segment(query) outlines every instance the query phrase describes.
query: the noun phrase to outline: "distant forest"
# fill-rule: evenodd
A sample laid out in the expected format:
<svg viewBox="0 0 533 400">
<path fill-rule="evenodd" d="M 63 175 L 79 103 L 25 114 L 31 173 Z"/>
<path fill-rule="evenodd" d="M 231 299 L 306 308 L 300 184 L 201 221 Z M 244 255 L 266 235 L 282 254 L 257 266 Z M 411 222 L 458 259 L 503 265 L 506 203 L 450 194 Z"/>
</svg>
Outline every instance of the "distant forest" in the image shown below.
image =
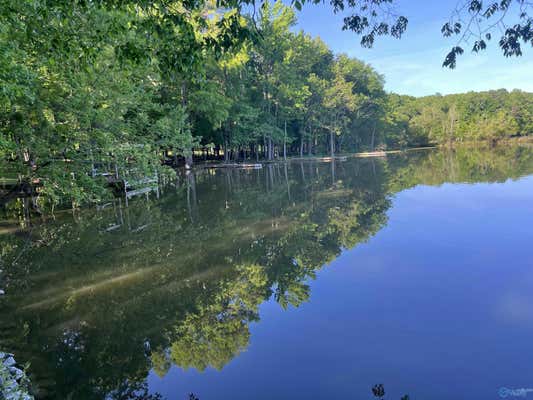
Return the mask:
<svg viewBox="0 0 533 400">
<path fill-rule="evenodd" d="M 442 144 L 458 142 L 481 141 L 485 140 L 494 142 L 503 139 L 514 137 L 531 135 L 533 131 L 533 93 L 524 92 L 519 90 L 507 91 L 502 89 L 483 92 L 471 92 L 463 94 L 455 94 L 443 96 L 438 94 L 419 98 L 389 94 L 387 100 L 383 136 L 384 142 L 391 146 Z"/>
<path fill-rule="evenodd" d="M 22 185 L 37 185 L 40 197 L 53 204 L 68 198 L 74 205 L 102 199 L 107 193 L 105 181 L 93 178 L 95 169 L 116 168 L 173 173 L 167 165 L 191 164 L 196 159 L 216 158 L 229 162 L 390 149 L 473 141 L 492 141 L 531 134 L 533 130 L 533 94 L 517 90 L 510 93 L 505 90 L 419 98 L 385 93 L 384 78 L 368 64 L 343 54 L 334 54 L 322 40 L 294 30 L 296 19 L 294 10 L 280 2 L 264 2 L 260 8 L 250 7 L 249 15 L 208 2 L 193 7 L 187 2 L 98 1 L 86 2 L 21 0 L 3 1 L 0 13 L 0 157 L 4 178 L 16 179 Z"/>
</svg>

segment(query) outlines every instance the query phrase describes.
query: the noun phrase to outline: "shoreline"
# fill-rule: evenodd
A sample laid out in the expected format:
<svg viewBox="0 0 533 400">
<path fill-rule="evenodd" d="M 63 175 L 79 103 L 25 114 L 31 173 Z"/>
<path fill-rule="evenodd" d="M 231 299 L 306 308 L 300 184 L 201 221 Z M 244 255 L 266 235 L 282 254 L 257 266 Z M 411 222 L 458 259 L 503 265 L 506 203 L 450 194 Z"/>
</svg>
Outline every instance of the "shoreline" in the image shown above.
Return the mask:
<svg viewBox="0 0 533 400">
<path fill-rule="evenodd" d="M 375 151 L 368 151 L 352 153 L 340 153 L 332 157 L 330 155 L 296 156 L 291 156 L 284 159 L 280 157 L 270 160 L 253 160 L 233 161 L 228 163 L 220 162 L 199 162 L 193 165 L 193 169 L 217 169 L 221 168 L 252 169 L 258 169 L 267 164 L 298 162 L 318 162 L 345 161 L 349 158 L 381 158 L 393 154 L 399 154 L 416 151 L 422 151 L 436 149 L 453 149 L 459 147 L 495 147 L 507 144 L 533 145 L 533 135 L 503 139 L 494 142 L 487 140 L 456 142 L 449 144 L 436 144 L 399 149 Z"/>
<path fill-rule="evenodd" d="M 33 400 L 34 398 L 29 392 L 30 382 L 24 370 L 18 367 L 13 354 L 0 352 L 0 395 L 6 399 L 29 400 Z"/>
</svg>

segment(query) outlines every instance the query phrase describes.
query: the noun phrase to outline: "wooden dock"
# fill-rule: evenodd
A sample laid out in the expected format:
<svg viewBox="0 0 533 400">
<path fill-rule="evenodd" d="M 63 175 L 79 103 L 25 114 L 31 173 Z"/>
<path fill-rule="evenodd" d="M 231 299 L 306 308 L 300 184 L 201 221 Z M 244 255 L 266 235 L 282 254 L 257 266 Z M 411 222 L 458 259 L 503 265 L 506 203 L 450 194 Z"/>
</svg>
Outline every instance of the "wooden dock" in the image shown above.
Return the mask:
<svg viewBox="0 0 533 400">
<path fill-rule="evenodd" d="M 286 160 L 289 161 L 293 162 L 295 161 L 299 162 L 303 161 L 316 162 L 322 162 L 343 161 L 347 161 L 348 156 L 336 156 L 332 157 L 330 156 L 327 156 L 323 157 L 302 157 L 290 158 Z"/>
<path fill-rule="evenodd" d="M 359 158 L 378 157 L 386 157 L 388 153 L 389 154 L 397 153 L 401 153 L 400 149 L 395 151 L 381 151 L 367 152 L 363 152 L 354 154 L 354 157 Z"/>
<path fill-rule="evenodd" d="M 218 168 L 216 169 L 225 168 L 248 169 L 261 169 L 264 165 L 260 163 L 219 163 L 217 164 L 205 164 L 200 166 L 203 168 Z"/>
</svg>

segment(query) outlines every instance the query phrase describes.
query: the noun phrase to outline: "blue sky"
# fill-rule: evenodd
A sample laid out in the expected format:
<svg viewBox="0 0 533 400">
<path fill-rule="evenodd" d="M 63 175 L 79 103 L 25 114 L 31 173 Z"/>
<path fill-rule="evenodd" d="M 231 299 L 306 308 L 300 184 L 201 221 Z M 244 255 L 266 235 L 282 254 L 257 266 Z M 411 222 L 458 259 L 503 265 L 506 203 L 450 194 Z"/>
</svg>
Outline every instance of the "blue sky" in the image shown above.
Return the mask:
<svg viewBox="0 0 533 400">
<path fill-rule="evenodd" d="M 447 19 L 458 0 L 435 0 L 431 1 L 413 0 L 396 0 L 398 11 L 409 18 L 408 30 L 400 40 L 386 37 L 378 38 L 372 49 L 363 49 L 359 43 L 359 37 L 352 32 L 341 30 L 343 15 L 334 15 L 330 6 L 305 4 L 303 10 L 297 13 L 298 21 L 297 29 L 302 29 L 313 36 L 320 36 L 336 53 L 343 52 L 369 63 L 379 72 L 386 76 L 385 90 L 417 96 L 428 95 L 438 92 L 443 94 L 504 88 L 511 90 L 515 88 L 533 92 L 533 49 L 529 46 L 524 46 L 524 55 L 519 58 L 504 58 L 498 46 L 498 32 L 494 32 L 494 37 L 485 53 L 473 54 L 465 46 L 465 52 L 459 59 L 457 68 L 453 70 L 442 68 L 442 62 L 449 49 L 456 44 L 457 38 L 450 39 L 442 37 L 440 28 Z"/>
</svg>

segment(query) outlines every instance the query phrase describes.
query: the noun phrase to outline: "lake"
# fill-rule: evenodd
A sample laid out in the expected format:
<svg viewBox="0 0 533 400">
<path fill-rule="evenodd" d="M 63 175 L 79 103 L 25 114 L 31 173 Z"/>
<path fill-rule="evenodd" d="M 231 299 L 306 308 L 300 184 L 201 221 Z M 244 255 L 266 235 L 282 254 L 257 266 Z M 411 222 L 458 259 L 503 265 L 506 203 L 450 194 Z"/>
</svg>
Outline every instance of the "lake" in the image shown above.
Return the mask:
<svg viewBox="0 0 533 400">
<path fill-rule="evenodd" d="M 352 158 L 334 163 L 307 161 L 269 164 L 258 170 L 208 169 L 182 176 L 176 184 L 164 187 L 158 200 L 154 194 L 132 200 L 127 207 L 122 199 L 76 212 L 62 211 L 44 219 L 31 217 L 15 203 L 4 210 L 0 227 L 1 275 L 0 319 L 0 350 L 14 353 L 19 364 L 29 363 L 28 372 L 38 399 L 189 399 L 190 393 L 200 400 L 229 399 L 372 399 L 371 387 L 383 383 L 387 399 L 398 399 L 407 394 L 413 399 L 497 399 L 509 393 L 505 389 L 533 389 L 533 149 L 530 145 L 509 147 L 411 151 L 382 158 Z"/>
</svg>

